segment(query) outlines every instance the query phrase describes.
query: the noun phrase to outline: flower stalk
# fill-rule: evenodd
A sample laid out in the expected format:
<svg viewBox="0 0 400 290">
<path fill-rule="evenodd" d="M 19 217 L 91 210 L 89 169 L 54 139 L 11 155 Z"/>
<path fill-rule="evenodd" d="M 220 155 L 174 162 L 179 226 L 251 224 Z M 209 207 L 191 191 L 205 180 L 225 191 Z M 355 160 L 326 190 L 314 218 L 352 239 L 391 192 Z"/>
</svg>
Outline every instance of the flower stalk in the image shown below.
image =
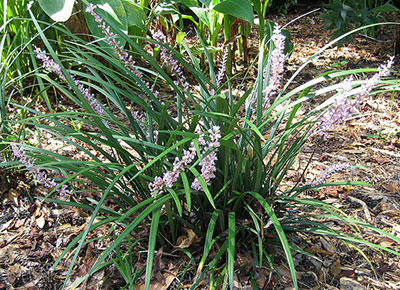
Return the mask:
<svg viewBox="0 0 400 290">
<path fill-rule="evenodd" d="M 204 134 L 199 133 L 199 137 L 197 140 L 198 144 L 202 147 L 202 153 L 205 154 L 211 150 L 214 150 L 207 155 L 206 155 L 200 163 L 201 167 L 201 176 L 207 185 L 211 185 L 211 179 L 215 177 L 216 168 L 215 163 L 217 160 L 216 150 L 217 152 L 220 145 L 219 140 L 221 138 L 219 126 L 215 126 L 208 131 L 210 135 L 210 141 L 206 141 L 204 138 Z M 149 184 L 151 194 L 154 196 L 157 192 L 160 193 L 164 192 L 165 187 L 172 188 L 174 183 L 178 180 L 181 171 L 186 166 L 192 163 L 196 155 L 196 149 L 194 143 L 192 142 L 189 150 L 183 150 L 183 156 L 180 160 L 177 156 L 173 164 L 173 169 L 165 173 L 163 177 L 157 176 L 155 177 L 153 182 Z M 190 187 L 199 191 L 204 191 L 197 179 L 195 179 Z"/>
<path fill-rule="evenodd" d="M 317 132 L 322 136 L 326 138 L 329 130 L 331 130 L 337 127 L 343 123 L 357 111 L 363 101 L 372 91 L 382 78 L 390 75 L 390 69 L 394 62 L 394 57 L 391 57 L 386 64 L 382 64 L 378 69 L 378 72 L 371 77 L 367 79 L 361 87 L 359 92 L 358 92 L 353 100 L 348 98 L 352 93 L 352 77 L 346 79 L 343 83 L 343 92 L 339 96 L 335 98 L 333 106 L 320 118 L 319 125 L 320 130 Z"/>
<path fill-rule="evenodd" d="M 268 61 L 268 65 L 264 69 L 263 73 L 264 79 L 264 83 L 268 84 L 263 91 L 265 100 L 264 105 L 264 110 L 269 103 L 271 99 L 277 92 L 279 88 L 284 70 L 285 58 L 284 50 L 285 44 L 285 37 L 282 33 L 281 28 L 279 24 L 275 23 L 274 28 L 273 34 L 271 38 L 275 46 L 272 52 Z M 268 76 L 268 70 L 271 70 Z"/>
<path fill-rule="evenodd" d="M 48 177 L 46 172 L 37 166 L 36 168 L 33 160 L 27 157 L 26 153 L 20 145 L 12 143 L 11 148 L 13 155 L 14 160 L 17 160 L 23 164 L 34 177 L 38 182 L 47 188 L 54 188 L 57 186 L 57 182 L 53 179 Z M 56 190 L 61 196 L 69 194 L 73 192 L 67 189 L 67 185 L 63 184 L 61 187 Z"/>
<path fill-rule="evenodd" d="M 50 71 L 55 73 L 61 80 L 66 81 L 67 80 L 62 71 L 60 65 L 55 62 L 55 61 L 45 54 L 45 51 L 41 50 L 39 47 L 35 47 L 36 58 L 42 61 L 43 66 Z M 88 102 L 95 112 L 100 116 L 104 114 L 105 112 L 101 105 L 95 98 L 94 94 L 90 93 L 89 88 L 84 86 L 79 80 L 75 79 L 70 73 L 69 76 L 73 81 L 77 87 L 84 97 Z M 106 121 L 103 122 L 107 123 Z"/>
<path fill-rule="evenodd" d="M 160 49 L 160 54 L 164 64 L 168 66 L 170 70 L 174 73 L 178 80 L 174 81 L 175 85 L 181 85 L 182 87 L 185 91 L 189 90 L 189 86 L 185 76 L 184 75 L 183 71 L 179 64 L 179 61 L 175 59 L 171 53 L 170 53 L 166 47 L 159 44 L 155 44 L 156 47 Z M 167 44 L 167 39 L 163 32 L 160 30 L 158 30 L 152 34 L 153 39 L 163 44 Z"/>
</svg>

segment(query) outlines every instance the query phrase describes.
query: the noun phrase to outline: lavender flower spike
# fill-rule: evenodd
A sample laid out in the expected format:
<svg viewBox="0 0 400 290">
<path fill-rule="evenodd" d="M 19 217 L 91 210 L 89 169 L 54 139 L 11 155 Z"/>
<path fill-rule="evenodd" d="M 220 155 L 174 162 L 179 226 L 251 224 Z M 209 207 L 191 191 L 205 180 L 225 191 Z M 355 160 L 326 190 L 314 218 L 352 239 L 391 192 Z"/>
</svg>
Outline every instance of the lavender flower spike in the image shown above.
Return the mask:
<svg viewBox="0 0 400 290">
<path fill-rule="evenodd" d="M 348 163 L 337 163 L 327 168 L 321 172 L 320 176 L 315 179 L 312 183 L 312 186 L 315 186 L 320 184 L 329 176 L 337 172 L 339 172 L 347 169 L 351 167 L 352 166 Z"/>
<path fill-rule="evenodd" d="M 158 44 L 155 45 L 160 49 L 160 53 L 161 57 L 163 60 L 164 64 L 168 65 L 171 71 L 176 75 L 177 79 L 177 81 L 173 82 L 177 85 L 180 84 L 185 92 L 189 90 L 189 86 L 184 75 L 183 71 L 179 65 L 179 61 L 175 59 L 171 53 L 169 52 L 167 48 Z M 167 44 L 167 39 L 163 32 L 160 30 L 158 30 L 152 34 L 153 39 L 161 43 L 166 44 Z"/>
<path fill-rule="evenodd" d="M 143 80 L 143 74 L 136 68 L 135 63 L 132 56 L 128 54 L 128 52 L 124 50 L 123 46 L 116 40 L 118 36 L 110 30 L 110 26 L 107 26 L 103 19 L 94 11 L 98 6 L 91 3 L 86 9 L 86 12 L 92 15 L 97 23 L 99 28 L 101 28 L 105 36 L 105 39 L 109 44 L 114 52 L 118 57 L 124 64 L 124 66 L 140 79 L 142 79 L 143 83 L 149 88 L 149 83 L 144 81 Z"/>
<path fill-rule="evenodd" d="M 211 141 L 205 142 L 205 146 L 202 153 L 204 154 L 215 147 L 216 149 L 203 158 L 204 159 L 200 162 L 201 168 L 201 176 L 207 185 L 211 185 L 211 179 L 216 177 L 214 173 L 216 170 L 215 162 L 217 161 L 217 157 L 216 150 L 217 152 L 220 145 L 219 140 L 221 138 L 219 126 L 215 126 L 209 130 Z M 199 191 L 204 191 L 200 184 L 196 178 L 191 186 L 192 188 Z M 199 144 L 202 145 L 204 144 L 204 139 L 199 137 Z"/>
<path fill-rule="evenodd" d="M 194 158 L 195 158 L 196 154 L 196 149 L 193 142 L 188 150 L 183 150 L 183 155 L 182 159 L 176 158 L 173 164 L 173 169 L 165 173 L 163 177 L 158 176 L 154 178 L 154 182 L 149 184 L 151 194 L 154 196 L 157 192 L 162 193 L 165 187 L 171 188 L 176 181 L 178 180 L 180 171 L 185 166 L 191 163 Z"/>
<path fill-rule="evenodd" d="M 37 181 L 43 185 L 48 188 L 53 188 L 57 186 L 57 184 L 54 179 L 50 179 L 44 171 L 38 167 L 34 167 L 34 163 L 32 159 L 28 159 L 26 153 L 19 144 L 11 144 L 11 149 L 13 153 L 13 157 L 24 165 L 25 165 L 28 170 L 34 177 Z M 73 192 L 67 189 L 66 183 L 56 190 L 61 195 L 71 194 Z"/>
<path fill-rule="evenodd" d="M 359 91 L 356 95 L 354 99 L 350 99 L 347 97 L 351 95 L 352 85 L 352 78 L 348 78 L 344 81 L 343 86 L 343 92 L 335 99 L 332 107 L 321 117 L 319 126 L 320 130 L 318 131 L 320 135 L 326 137 L 329 130 L 335 128 L 339 125 L 343 123 L 347 119 L 354 113 L 355 113 L 362 102 L 364 98 L 368 96 L 376 85 L 378 84 L 382 77 L 388 76 L 390 73 L 390 69 L 394 62 L 394 57 L 391 57 L 386 64 L 382 65 L 378 68 L 378 72 L 371 77 L 367 79 L 363 85 L 359 89 Z"/>
<path fill-rule="evenodd" d="M 44 67 L 50 71 L 56 73 L 64 82 L 66 79 L 62 72 L 60 65 L 46 55 L 45 52 L 38 47 L 35 47 L 35 52 L 37 53 L 36 58 L 42 61 Z M 105 111 L 104 110 L 95 98 L 94 94 L 90 93 L 88 88 L 83 85 L 80 81 L 75 79 L 72 75 L 69 75 L 82 94 L 96 113 L 99 115 L 103 115 Z"/>
<path fill-rule="evenodd" d="M 226 47 L 223 52 L 221 64 L 218 71 L 216 78 L 216 84 L 217 88 L 219 88 L 224 77 L 226 70 L 226 66 L 228 55 L 228 50 Z"/>
<path fill-rule="evenodd" d="M 284 52 L 285 40 L 285 36 L 281 33 L 281 29 L 280 25 L 276 23 L 274 26 L 274 30 L 271 39 L 274 43 L 275 47 L 271 54 L 269 61 L 270 69 L 270 73 L 267 81 L 266 76 L 268 66 L 265 67 L 264 72 L 264 82 L 268 82 L 267 86 L 264 90 L 265 98 L 266 100 L 265 105 L 267 104 L 272 96 L 276 94 L 276 92 L 279 87 L 284 70 L 285 56 Z"/>
<path fill-rule="evenodd" d="M 322 136 L 327 137 L 327 130 L 335 128 L 342 123 L 354 113 L 356 108 L 355 109 L 354 105 L 348 98 L 352 89 L 352 82 L 353 78 L 351 77 L 345 79 L 343 83 L 343 92 L 339 96 L 335 98 L 333 106 L 322 116 L 320 120 L 319 133 Z"/>
<path fill-rule="evenodd" d="M 212 149 L 217 148 L 202 159 L 200 163 L 201 167 L 201 176 L 208 186 L 210 184 L 210 180 L 215 177 L 214 171 L 216 171 L 215 162 L 217 159 L 216 151 L 220 145 L 219 140 L 221 138 L 219 126 L 214 126 L 209 132 L 211 141 L 204 141 L 204 134 L 199 133 L 198 143 L 202 148 L 203 155 Z M 183 150 L 183 156 L 180 160 L 177 156 L 173 164 L 173 169 L 165 173 L 163 177 L 157 176 L 155 177 L 153 182 L 149 184 L 151 194 L 154 196 L 157 192 L 162 193 L 165 187 L 171 188 L 176 181 L 178 180 L 180 172 L 184 167 L 192 162 L 196 155 L 196 148 L 193 142 L 188 150 Z M 190 185 L 193 189 L 201 191 L 203 190 L 197 179 Z"/>
<path fill-rule="evenodd" d="M 388 64 L 383 64 L 379 66 L 378 71 L 378 73 L 374 74 L 372 77 L 368 78 L 363 86 L 361 91 L 358 95 L 358 97 L 363 97 L 367 96 L 381 79 L 383 77 L 389 76 L 390 74 L 390 69 L 394 63 L 394 56 L 390 57 L 387 63 Z"/>
</svg>

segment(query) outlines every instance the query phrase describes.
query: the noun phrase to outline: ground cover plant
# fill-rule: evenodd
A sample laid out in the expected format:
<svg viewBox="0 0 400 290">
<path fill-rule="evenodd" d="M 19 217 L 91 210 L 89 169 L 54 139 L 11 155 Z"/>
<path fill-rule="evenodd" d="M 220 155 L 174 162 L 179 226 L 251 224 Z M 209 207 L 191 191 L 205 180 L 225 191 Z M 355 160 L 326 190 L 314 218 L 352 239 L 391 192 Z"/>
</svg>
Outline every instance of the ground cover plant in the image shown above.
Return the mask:
<svg viewBox="0 0 400 290">
<path fill-rule="evenodd" d="M 63 30 L 71 39 L 63 44 L 67 52 L 56 54 L 53 48 L 54 41 L 46 36 L 40 23 L 32 18 L 43 44 L 35 47 L 32 54 L 43 67 L 36 74 L 76 104 L 77 110 L 44 114 L 32 108 L 12 103 L 29 112 L 29 116 L 10 122 L 37 129 L 39 140 L 47 134 L 81 150 L 87 156 L 87 160 L 77 160 L 32 144 L 3 142 L 9 149 L 4 166 L 12 170 L 19 168 L 27 170 L 38 182 L 49 189 L 45 200 L 90 211 L 91 217 L 83 232 L 78 235 L 58 257 L 54 269 L 65 259 L 70 259 L 69 269 L 64 271 L 66 287 L 76 287 L 101 268 L 114 265 L 124 279 L 126 289 L 133 289 L 139 278 L 144 277 L 145 288 L 149 288 L 152 276 L 160 280 L 160 257 L 163 253 L 185 255 L 197 269 L 191 285 L 192 290 L 203 282 L 212 289 L 234 287 L 237 256 L 244 253 L 251 253 L 256 268 L 267 264 L 275 268 L 273 252 L 277 245 L 283 249 L 294 286 L 298 288 L 293 256 L 296 251 L 310 256 L 291 239 L 291 233 L 332 236 L 357 249 L 359 244 L 365 244 L 398 255 L 395 251 L 359 238 L 359 232 L 366 227 L 399 243 L 399 238 L 380 229 L 347 217 L 338 208 L 319 200 L 301 197 L 304 191 L 316 191 L 328 185 L 363 185 L 349 180 L 333 184 L 324 184 L 326 176 L 358 164 L 335 164 L 310 183 L 302 181 L 304 170 L 293 184 L 287 185 L 285 178 L 309 136 L 313 134 L 326 138 L 330 131 L 355 113 L 360 102 L 375 89 L 398 90 L 398 81 L 388 78 L 393 58 L 377 69 L 356 69 L 348 71 L 331 71 L 292 89 L 287 89 L 301 69 L 286 83 L 281 85 L 285 59 L 284 49 L 285 39 L 279 24 L 275 24 L 271 39 L 262 39 L 257 62 L 257 75 L 253 86 L 239 81 L 243 94 L 233 93 L 233 79 L 226 79 L 223 65 L 216 69 L 204 45 L 210 73 L 204 74 L 190 47 L 184 45 L 183 54 L 169 45 L 166 36 L 159 30 L 153 31 L 151 38 L 129 37 L 111 23 L 109 28 L 97 6 L 87 5 L 87 11 L 99 25 L 109 46 L 99 46 L 100 39 L 87 42 Z M 95 241 L 88 238 L 91 232 L 103 225 L 109 225 L 109 231 L 100 239 L 112 241 L 82 278 L 69 281 L 77 258 L 83 247 Z M 314 108 L 299 115 L 301 107 L 311 99 L 329 93 L 333 96 Z M 137 44 L 137 38 L 148 42 L 153 51 L 158 48 L 158 59 Z M 140 252 L 145 247 L 146 265 L 138 268 Z M 255 289 L 256 271 L 248 268 L 249 281 Z M 134 49 L 128 51 L 116 40 L 116 34 Z M 327 225 L 327 219 L 341 224 L 342 229 Z M 371 73 L 363 81 L 350 76 Z M 48 177 L 49 170 L 62 174 L 57 178 Z M 88 195 L 85 203 L 77 202 L 75 197 Z M 322 210 L 317 215 L 311 211 L 315 208 Z M 187 240 L 179 239 L 187 233 Z M 189 248 L 195 244 L 200 250 Z M 184 280 L 185 270 L 179 278 Z M 173 88 L 168 95 L 166 88 Z"/>
<path fill-rule="evenodd" d="M 325 20 L 325 29 L 329 29 L 333 31 L 332 39 L 349 31 L 354 27 L 357 27 L 374 23 L 378 23 L 380 21 L 386 21 L 385 17 L 383 16 L 383 12 L 398 12 L 400 9 L 393 5 L 393 1 L 328 1 L 330 2 L 324 6 L 326 11 L 322 16 Z M 370 27 L 362 32 L 369 35 L 374 38 L 376 33 L 374 27 Z M 337 45 L 342 45 L 345 41 L 352 42 L 351 35 L 339 41 Z"/>
</svg>

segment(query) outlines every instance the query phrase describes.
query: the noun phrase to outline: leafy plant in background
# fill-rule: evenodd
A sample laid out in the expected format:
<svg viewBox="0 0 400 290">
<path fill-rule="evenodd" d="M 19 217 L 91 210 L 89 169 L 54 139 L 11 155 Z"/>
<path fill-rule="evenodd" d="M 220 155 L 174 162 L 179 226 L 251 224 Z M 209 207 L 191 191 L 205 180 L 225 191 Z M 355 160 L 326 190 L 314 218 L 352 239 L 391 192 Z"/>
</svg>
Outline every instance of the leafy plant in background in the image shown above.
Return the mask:
<svg viewBox="0 0 400 290">
<path fill-rule="evenodd" d="M 254 11 L 258 16 L 257 22 L 259 34 L 260 44 L 266 35 L 271 36 L 272 32 L 272 28 L 271 23 L 265 23 L 265 17 L 269 1 L 252 0 L 250 1 L 228 0 L 222 1 L 217 0 L 197 1 L 182 0 L 180 1 L 161 1 L 158 6 L 154 9 L 155 13 L 179 15 L 179 19 L 188 19 L 192 21 L 196 28 L 199 36 L 206 44 L 195 47 L 191 47 L 192 53 L 201 55 L 201 68 L 205 66 L 206 56 L 204 52 L 203 46 L 207 47 L 207 51 L 210 55 L 209 58 L 216 64 L 218 55 L 215 53 L 219 50 L 226 60 L 226 72 L 229 77 L 232 73 L 232 65 L 234 58 L 232 47 L 237 46 L 239 51 L 239 56 L 243 56 L 245 66 L 248 62 L 248 48 L 247 39 L 251 29 L 255 26 L 254 17 Z M 283 30 L 286 36 L 286 46 L 285 51 L 291 50 L 292 46 L 290 43 L 290 34 L 287 30 Z M 221 29 L 223 29 L 224 35 L 224 45 L 219 48 L 216 46 Z M 182 5 L 186 8 L 181 11 L 178 10 L 176 4 Z M 178 43 L 181 43 L 182 34 L 178 34 L 179 39 Z"/>
<path fill-rule="evenodd" d="M 370 1 L 359 0 L 355 1 L 330 1 L 325 7 L 326 12 L 320 16 L 325 19 L 325 29 L 332 30 L 333 32 L 331 39 L 334 39 L 348 32 L 357 27 L 369 25 L 384 20 L 384 18 L 381 14 L 385 12 L 399 12 L 400 10 L 391 4 L 390 1 Z M 347 37 L 340 40 L 337 44 L 340 46 L 346 41 L 352 44 L 352 40 L 350 34 Z M 375 26 L 370 26 L 366 31 L 367 34 L 373 37 L 375 36 Z"/>
<path fill-rule="evenodd" d="M 126 33 L 130 32 L 134 35 L 145 35 L 147 28 L 147 22 L 146 9 L 144 1 L 126 0 L 91 0 L 90 3 L 98 6 L 106 16 L 108 21 L 114 23 L 118 28 Z M 68 21 L 73 13 L 75 0 L 38 0 L 40 6 L 47 15 L 54 21 L 64 22 Z M 88 17 L 88 13 L 84 13 L 87 25 L 93 35 L 98 37 L 102 37 L 102 32 L 97 26 L 97 24 L 92 17 Z M 118 36 L 118 42 L 119 40 L 123 46 L 125 44 L 125 40 Z"/>
<path fill-rule="evenodd" d="M 35 78 L 31 73 L 37 66 L 36 59 L 29 54 L 32 49 L 32 40 L 37 33 L 33 23 L 29 20 L 30 16 L 27 10 L 28 1 L 18 1 L 10 0 L 0 2 L 1 11 L 0 18 L 1 25 L 0 30 L 1 34 L 0 45 L 1 60 L 0 69 L 0 80 L 1 84 L 0 93 L 0 141 L 6 141 L 24 139 L 25 137 L 24 126 L 19 127 L 18 131 L 11 132 L 9 120 L 15 118 L 24 119 L 28 113 L 27 110 L 20 110 L 18 115 L 10 116 L 9 104 L 13 98 L 16 101 L 22 106 L 28 107 L 34 104 L 36 99 L 32 96 L 34 92 L 33 87 L 26 87 L 25 83 L 28 77 L 31 83 L 37 83 L 42 91 L 44 87 L 40 77 Z M 46 16 L 41 15 L 38 10 L 38 5 L 33 4 L 32 9 L 33 13 L 42 21 L 46 21 Z M 42 96 L 49 110 L 52 110 L 52 106 L 45 91 Z M 54 37 L 54 31 L 50 28 L 46 32 L 47 37 Z M 3 145 L 1 149 L 5 149 Z"/>
<path fill-rule="evenodd" d="M 253 9 L 250 1 L 246 0 L 223 0 L 225 1 L 215 0 L 191 1 L 186 0 L 184 1 L 165 1 L 160 3 L 178 3 L 188 8 L 183 13 L 182 18 L 188 19 L 192 21 L 196 28 L 199 36 L 205 43 L 206 47 L 212 58 L 216 63 L 215 51 L 225 50 L 227 54 L 226 69 L 228 75 L 231 75 L 232 69 L 232 45 L 236 40 L 236 36 L 238 23 L 241 23 L 243 35 L 247 30 L 242 28 L 248 23 L 253 24 L 254 20 Z M 192 49 L 195 54 L 201 54 L 201 66 L 204 67 L 206 57 L 202 46 L 201 45 Z M 223 28 L 224 34 L 224 48 L 220 48 L 216 47 L 221 28 Z M 178 10 L 173 10 L 177 14 L 181 14 Z M 243 50 L 247 52 L 247 46 Z M 170 5 L 165 7 L 171 7 Z"/>
<path fill-rule="evenodd" d="M 287 14 L 289 9 L 290 8 L 294 5 L 298 3 L 298 1 L 296 0 L 271 0 L 266 2 L 268 2 L 268 11 L 274 13 L 278 13 Z"/>
<path fill-rule="evenodd" d="M 91 161 L 73 160 L 56 152 L 21 143 L 15 149 L 14 156 L 1 166 L 15 167 L 23 164 L 35 174 L 44 169 L 63 173 L 63 179 L 45 181 L 44 176 L 36 177 L 51 188 L 46 200 L 92 211 L 87 228 L 73 240 L 53 265 L 53 269 L 71 252 L 71 265 L 66 275 L 66 285 L 82 248 L 89 243 L 88 234 L 104 224 L 114 233 L 112 243 L 101 255 L 87 274 L 73 283 L 75 287 L 101 268 L 114 263 L 126 282 L 126 288 L 133 289 L 136 279 L 145 273 L 145 288 L 149 289 L 156 249 L 165 252 L 175 251 L 187 256 L 197 270 L 192 290 L 207 277 L 212 289 L 226 283 L 233 290 L 236 254 L 250 252 L 259 268 L 267 263 L 274 270 L 273 252 L 279 245 L 285 254 L 294 284 L 298 289 L 292 252 L 306 253 L 287 237 L 298 232 L 336 237 L 352 247 L 365 244 L 399 255 L 395 252 L 361 239 L 358 234 L 362 226 L 400 243 L 399 238 L 371 226 L 344 216 L 340 210 L 321 201 L 301 197 L 302 192 L 330 186 L 321 178 L 304 185 L 300 179 L 294 184 L 286 184 L 286 177 L 316 123 L 326 132 L 346 119 L 349 104 L 354 106 L 375 87 L 384 83 L 392 89 L 398 88 L 398 83 L 385 80 L 390 64 L 382 67 L 365 81 L 354 82 L 349 78 L 344 85 L 332 85 L 316 90 L 312 87 L 332 80 L 369 70 L 337 71 L 328 73 L 291 90 L 287 89 L 304 64 L 282 88 L 280 84 L 285 62 L 284 46 L 285 38 L 276 24 L 270 40 L 265 37 L 260 48 L 256 81 L 251 87 L 242 82 L 243 93 L 235 96 L 231 89 L 224 93 L 205 46 L 212 82 L 201 71 L 199 61 L 190 53 L 188 59 L 167 44 L 161 37 L 146 40 L 160 49 L 161 65 L 113 22 L 104 25 L 101 20 L 106 15 L 103 10 L 89 4 L 87 12 L 98 19 L 97 23 L 103 31 L 102 39 L 109 47 L 87 42 L 59 28 L 71 38 L 63 43 L 66 52 L 57 54 L 32 13 L 32 18 L 44 44 L 42 48 L 36 48 L 34 54 L 41 62 L 45 71 L 38 75 L 76 104 L 76 110 L 44 114 L 23 106 L 32 116 L 12 123 L 32 126 L 85 153 Z M 198 262 L 188 248 L 179 247 L 178 238 L 186 232 L 192 233 L 201 240 L 201 256 Z M 299 109 L 311 97 L 338 91 L 334 96 L 313 110 L 300 116 Z M 147 66 L 140 68 L 114 35 L 124 39 Z M 132 266 L 140 258 L 135 253 L 145 246 L 147 251 L 146 268 L 133 270 Z M 329 227 L 323 222 L 329 219 L 345 223 L 346 230 Z M 53 195 L 71 189 L 70 199 L 62 200 Z M 82 186 L 89 183 L 100 198 L 93 198 Z M 77 202 L 73 197 L 78 194 L 89 196 L 86 203 Z M 364 183 L 345 181 L 333 185 L 360 185 Z M 182 90 L 182 83 L 190 79 L 194 84 L 188 83 L 188 90 Z M 139 238 L 140 232 L 147 229 L 149 237 Z M 257 269 L 252 269 L 249 274 L 253 282 Z M 160 88 L 167 87 L 173 90 L 172 96 Z M 99 58 L 106 60 L 112 67 L 105 66 Z M 75 123 L 85 124 L 79 131 Z M 116 206 L 107 208 L 106 201 Z M 327 170 L 324 177 L 334 171 Z M 154 30 L 153 35 L 162 33 Z"/>
</svg>

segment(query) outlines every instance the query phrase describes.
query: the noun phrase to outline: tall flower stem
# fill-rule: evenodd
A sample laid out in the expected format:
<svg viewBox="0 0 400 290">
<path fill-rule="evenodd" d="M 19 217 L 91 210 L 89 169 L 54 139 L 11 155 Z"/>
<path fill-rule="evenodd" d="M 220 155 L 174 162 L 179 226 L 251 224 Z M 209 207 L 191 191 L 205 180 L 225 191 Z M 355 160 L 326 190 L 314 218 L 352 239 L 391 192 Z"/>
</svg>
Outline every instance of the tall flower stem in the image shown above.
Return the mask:
<svg viewBox="0 0 400 290">
<path fill-rule="evenodd" d="M 13 158 L 21 162 L 34 177 L 38 182 L 47 188 L 54 189 L 57 185 L 56 181 L 48 176 L 44 170 L 40 168 L 35 166 L 33 159 L 28 158 L 24 150 L 21 145 L 13 143 L 11 145 L 11 149 L 13 154 Z M 66 195 L 72 193 L 72 191 L 67 189 L 67 185 L 64 184 L 56 190 L 60 195 Z"/>
<path fill-rule="evenodd" d="M 156 95 L 156 92 L 154 92 L 154 87 L 150 87 L 149 82 L 145 81 L 143 75 L 137 68 L 134 61 L 132 56 L 126 51 L 117 39 L 118 35 L 111 31 L 111 28 L 106 23 L 95 11 L 98 6 L 91 3 L 86 9 L 86 12 L 92 15 L 105 36 L 105 40 L 110 46 L 113 51 L 123 63 L 125 67 L 137 77 L 150 91 Z"/>
<path fill-rule="evenodd" d="M 77 87 L 78 89 L 96 113 L 101 117 L 105 112 L 103 108 L 92 93 L 90 93 L 89 88 L 84 86 L 79 80 L 75 79 L 70 73 L 69 76 Z M 43 66 L 50 71 L 56 74 L 61 80 L 66 81 L 67 80 L 62 71 L 60 65 L 55 62 L 55 61 L 45 54 L 45 51 L 41 50 L 39 47 L 35 47 L 36 58 L 42 61 Z M 107 124 L 107 122 L 103 120 L 104 123 Z"/>
<path fill-rule="evenodd" d="M 367 97 L 382 78 L 388 76 L 390 73 L 390 69 L 394 62 L 394 57 L 391 57 L 386 64 L 382 65 L 378 68 L 378 72 L 366 80 L 359 90 L 359 91 L 353 99 L 348 98 L 352 90 L 352 78 L 347 78 L 343 83 L 343 92 L 335 98 L 333 106 L 320 118 L 319 125 L 319 129 L 318 133 L 326 138 L 328 136 L 328 132 L 343 123 L 354 113 L 358 110 L 363 100 Z"/>
</svg>

